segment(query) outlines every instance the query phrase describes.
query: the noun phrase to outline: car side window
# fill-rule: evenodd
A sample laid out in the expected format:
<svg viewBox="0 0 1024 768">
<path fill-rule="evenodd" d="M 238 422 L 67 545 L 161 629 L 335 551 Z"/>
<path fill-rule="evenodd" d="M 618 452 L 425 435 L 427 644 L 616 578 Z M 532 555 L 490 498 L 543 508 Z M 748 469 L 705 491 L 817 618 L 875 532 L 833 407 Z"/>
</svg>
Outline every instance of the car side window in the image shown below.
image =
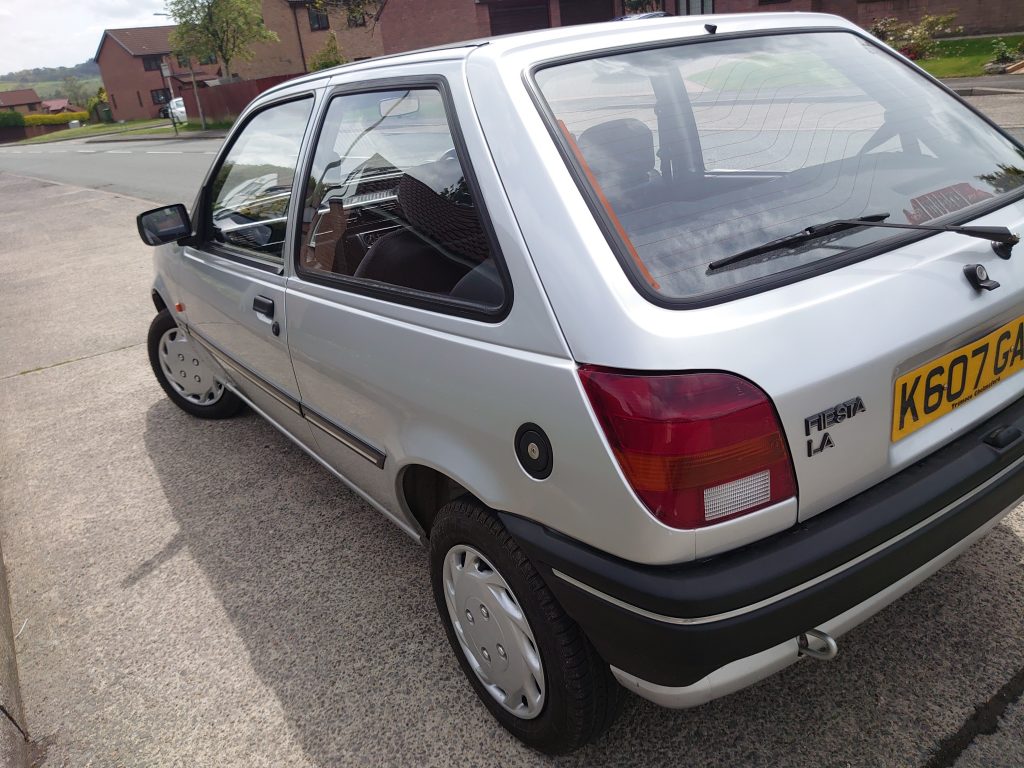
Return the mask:
<svg viewBox="0 0 1024 768">
<path fill-rule="evenodd" d="M 243 128 L 225 157 L 211 185 L 208 214 L 209 236 L 212 241 L 242 249 L 248 254 L 275 262 L 281 263 L 290 198 L 301 143 L 313 102 L 311 97 L 272 106 L 258 113 Z"/>
<path fill-rule="evenodd" d="M 340 95 L 330 103 L 319 139 L 305 196 L 298 264 L 300 273 L 353 279 L 368 285 L 396 287 L 496 308 L 504 304 L 505 292 L 474 197 L 458 156 L 441 92 L 435 88 L 421 87 Z"/>
</svg>

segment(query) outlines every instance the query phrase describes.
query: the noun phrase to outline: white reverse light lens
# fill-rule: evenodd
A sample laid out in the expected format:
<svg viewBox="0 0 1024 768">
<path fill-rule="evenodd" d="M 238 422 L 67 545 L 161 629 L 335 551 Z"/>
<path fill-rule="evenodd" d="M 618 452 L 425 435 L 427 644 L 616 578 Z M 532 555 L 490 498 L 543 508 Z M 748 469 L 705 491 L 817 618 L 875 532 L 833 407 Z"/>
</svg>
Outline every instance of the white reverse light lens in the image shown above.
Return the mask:
<svg viewBox="0 0 1024 768">
<path fill-rule="evenodd" d="M 705 520 L 709 521 L 728 516 L 746 509 L 766 503 L 770 500 L 770 471 L 765 470 L 755 474 L 713 487 L 704 490 L 704 512 Z"/>
</svg>

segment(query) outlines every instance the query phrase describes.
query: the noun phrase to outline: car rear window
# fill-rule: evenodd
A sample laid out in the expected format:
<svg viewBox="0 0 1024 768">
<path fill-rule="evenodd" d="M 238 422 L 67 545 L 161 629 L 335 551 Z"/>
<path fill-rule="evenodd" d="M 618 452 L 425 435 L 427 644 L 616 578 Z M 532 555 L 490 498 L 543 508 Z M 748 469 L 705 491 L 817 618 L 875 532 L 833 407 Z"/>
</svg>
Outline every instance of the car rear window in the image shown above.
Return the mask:
<svg viewBox="0 0 1024 768">
<path fill-rule="evenodd" d="M 709 263 L 827 221 L 886 213 L 889 223 L 921 223 L 970 217 L 970 211 L 1024 185 L 1024 151 L 964 105 L 872 43 L 850 32 L 821 32 L 704 41 L 545 65 L 533 75 L 559 137 L 599 216 L 638 283 L 663 298 L 683 303 L 733 296 L 737 288 L 773 284 L 788 271 L 894 237 L 892 229 L 864 228 L 843 231 L 793 248 L 774 251 L 724 269 L 708 270 Z"/>
</svg>

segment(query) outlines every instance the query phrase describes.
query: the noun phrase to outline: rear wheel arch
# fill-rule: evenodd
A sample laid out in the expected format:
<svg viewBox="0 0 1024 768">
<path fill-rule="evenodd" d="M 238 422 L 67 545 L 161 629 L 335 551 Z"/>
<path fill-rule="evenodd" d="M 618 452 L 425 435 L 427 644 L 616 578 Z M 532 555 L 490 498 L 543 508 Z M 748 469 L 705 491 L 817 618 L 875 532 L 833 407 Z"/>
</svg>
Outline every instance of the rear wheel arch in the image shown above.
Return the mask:
<svg viewBox="0 0 1024 768">
<path fill-rule="evenodd" d="M 410 464 L 402 469 L 399 485 L 401 495 L 405 505 L 422 530 L 427 539 L 430 535 L 431 529 L 439 511 L 452 500 L 465 496 L 478 500 L 464 485 L 443 472 L 427 465 L 419 464 Z"/>
<path fill-rule="evenodd" d="M 168 306 L 160 294 L 158 290 L 154 288 L 151 292 L 151 298 L 156 310 L 158 313 L 167 309 L 168 309 Z"/>
</svg>

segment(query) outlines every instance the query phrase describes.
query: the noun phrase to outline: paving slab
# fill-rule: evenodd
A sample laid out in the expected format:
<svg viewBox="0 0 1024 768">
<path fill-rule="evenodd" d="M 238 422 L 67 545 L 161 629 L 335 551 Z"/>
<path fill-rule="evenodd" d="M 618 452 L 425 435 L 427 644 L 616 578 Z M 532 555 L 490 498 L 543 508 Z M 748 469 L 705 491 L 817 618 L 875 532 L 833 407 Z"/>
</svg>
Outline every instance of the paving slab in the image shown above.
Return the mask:
<svg viewBox="0 0 1024 768">
<path fill-rule="evenodd" d="M 476 700 L 448 648 L 429 593 L 425 553 L 273 429 L 252 415 L 212 424 L 190 418 L 166 400 L 150 371 L 142 341 L 149 318 L 149 260 L 139 251 L 131 217 L 144 203 L 101 192 L 78 196 L 73 189 L 0 175 L 0 211 L 19 205 L 24 222 L 49 201 L 75 196 L 47 237 L 47 253 L 70 253 L 89 222 L 103 221 L 108 247 L 89 251 L 83 270 L 47 270 L 45 281 L 29 266 L 41 251 L 27 235 L 0 252 L 0 307 L 17 300 L 28 316 L 0 315 L 0 346 L 6 373 L 0 374 L 0 539 L 4 543 L 15 627 L 26 626 L 16 645 L 26 718 L 38 766 L 144 766 L 533 765 L 925 766 L 945 739 L 1024 666 L 1024 515 L 1020 509 L 959 560 L 842 640 L 834 663 L 803 661 L 755 687 L 694 710 L 672 712 L 630 696 L 617 723 L 601 741 L 574 755 L 553 761 L 523 747 L 493 722 Z M 84 284 L 105 291 L 91 271 L 104 274 L 117 286 L 104 292 L 105 310 L 80 299 Z M 0 242 L 23 226 L 12 219 L 0 219 Z"/>
</svg>

